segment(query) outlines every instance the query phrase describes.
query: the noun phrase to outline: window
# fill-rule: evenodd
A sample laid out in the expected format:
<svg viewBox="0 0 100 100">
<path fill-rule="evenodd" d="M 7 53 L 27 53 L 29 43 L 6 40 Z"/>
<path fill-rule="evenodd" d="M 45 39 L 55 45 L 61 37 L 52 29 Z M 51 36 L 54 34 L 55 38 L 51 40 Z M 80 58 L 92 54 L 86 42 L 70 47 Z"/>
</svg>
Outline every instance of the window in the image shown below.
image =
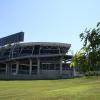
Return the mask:
<svg viewBox="0 0 100 100">
<path fill-rule="evenodd" d="M 41 46 L 40 54 L 58 54 L 59 52 L 59 51 L 58 47 L 47 46 L 43 46 L 42 48 Z"/>
<path fill-rule="evenodd" d="M 46 64 L 41 64 L 41 68 L 40 66 L 41 70 L 59 70 L 60 68 L 59 69 L 59 64 L 49 63 L 51 64 L 47 63 L 48 64 L 44 63 Z"/>
<path fill-rule="evenodd" d="M 6 73 L 6 66 L 4 65 L 0 65 L 0 74 L 2 74 Z"/>
<path fill-rule="evenodd" d="M 12 64 L 11 69 L 12 74 L 16 74 L 16 64 Z"/>
<path fill-rule="evenodd" d="M 37 72 L 37 66 L 32 66 L 32 74 L 36 74 Z"/>
<path fill-rule="evenodd" d="M 60 64 L 55 64 L 55 70 L 60 70 Z"/>
<path fill-rule="evenodd" d="M 18 74 L 29 74 L 29 66 L 21 65 L 19 65 L 19 70 Z"/>
</svg>

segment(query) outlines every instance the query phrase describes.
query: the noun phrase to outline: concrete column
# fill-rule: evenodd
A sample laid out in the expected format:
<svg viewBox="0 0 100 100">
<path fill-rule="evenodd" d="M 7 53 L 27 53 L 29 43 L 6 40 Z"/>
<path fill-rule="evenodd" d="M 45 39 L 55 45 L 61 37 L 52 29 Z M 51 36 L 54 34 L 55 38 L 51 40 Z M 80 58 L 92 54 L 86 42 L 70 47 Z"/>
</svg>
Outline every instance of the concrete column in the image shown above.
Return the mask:
<svg viewBox="0 0 100 100">
<path fill-rule="evenodd" d="M 60 47 L 58 47 L 59 51 L 59 54 L 61 54 L 60 49 Z"/>
<path fill-rule="evenodd" d="M 8 81 L 10 74 L 10 63 L 6 63 L 5 67 L 6 65 L 5 74 L 5 79 L 7 79 Z"/>
<path fill-rule="evenodd" d="M 39 55 L 40 55 L 41 47 L 40 45 L 39 51 Z"/>
<path fill-rule="evenodd" d="M 18 74 L 19 68 L 19 62 L 16 62 L 16 76 Z"/>
<path fill-rule="evenodd" d="M 38 57 L 37 62 L 37 73 L 39 76 L 40 72 L 40 59 Z"/>
<path fill-rule="evenodd" d="M 62 56 L 60 59 L 60 75 L 62 75 Z"/>
<path fill-rule="evenodd" d="M 6 74 L 8 71 L 8 63 L 6 63 Z"/>
<path fill-rule="evenodd" d="M 29 69 L 29 75 L 33 74 L 32 73 L 32 60 L 31 58 L 29 62 L 30 62 L 29 66 L 30 64 Z"/>
</svg>

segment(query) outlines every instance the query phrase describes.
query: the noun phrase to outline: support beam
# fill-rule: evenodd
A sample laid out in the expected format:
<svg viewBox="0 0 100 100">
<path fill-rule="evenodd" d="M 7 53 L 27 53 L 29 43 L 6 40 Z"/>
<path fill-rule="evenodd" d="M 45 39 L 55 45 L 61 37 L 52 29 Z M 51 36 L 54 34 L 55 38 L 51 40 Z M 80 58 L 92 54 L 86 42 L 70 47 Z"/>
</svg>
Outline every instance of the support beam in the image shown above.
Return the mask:
<svg viewBox="0 0 100 100">
<path fill-rule="evenodd" d="M 40 45 L 39 52 L 39 56 L 41 52 L 41 47 Z"/>
<path fill-rule="evenodd" d="M 32 59 L 30 59 L 29 64 L 30 62 L 29 71 L 29 75 L 33 74 L 32 73 Z"/>
<path fill-rule="evenodd" d="M 61 54 L 60 47 L 58 47 L 59 51 L 59 54 Z"/>
<path fill-rule="evenodd" d="M 6 63 L 6 74 L 8 71 L 8 63 Z"/>
<path fill-rule="evenodd" d="M 40 59 L 38 57 L 37 62 L 37 74 L 40 75 Z"/>
<path fill-rule="evenodd" d="M 60 75 L 62 75 L 62 56 L 60 59 Z"/>
<path fill-rule="evenodd" d="M 19 62 L 16 62 L 16 76 L 18 74 L 19 68 Z"/>
</svg>

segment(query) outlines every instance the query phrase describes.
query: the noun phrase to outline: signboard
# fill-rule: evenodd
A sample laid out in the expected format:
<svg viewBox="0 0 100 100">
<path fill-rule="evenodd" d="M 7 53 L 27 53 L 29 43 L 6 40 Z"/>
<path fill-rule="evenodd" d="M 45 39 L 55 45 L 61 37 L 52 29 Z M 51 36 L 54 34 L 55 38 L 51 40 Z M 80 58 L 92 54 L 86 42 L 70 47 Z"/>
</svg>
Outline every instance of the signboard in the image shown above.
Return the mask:
<svg viewBox="0 0 100 100">
<path fill-rule="evenodd" d="M 16 33 L 2 38 L 0 38 L 0 46 L 2 46 L 13 43 L 24 41 L 24 32 L 18 32 L 20 33 Z"/>
</svg>

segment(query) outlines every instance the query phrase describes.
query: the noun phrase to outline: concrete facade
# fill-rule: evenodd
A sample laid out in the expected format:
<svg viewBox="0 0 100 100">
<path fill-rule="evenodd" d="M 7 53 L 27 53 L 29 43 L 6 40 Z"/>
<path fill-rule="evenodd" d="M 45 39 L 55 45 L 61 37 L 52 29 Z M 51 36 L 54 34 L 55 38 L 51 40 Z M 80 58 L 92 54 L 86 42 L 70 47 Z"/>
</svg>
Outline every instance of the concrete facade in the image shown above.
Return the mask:
<svg viewBox="0 0 100 100">
<path fill-rule="evenodd" d="M 70 48 L 70 44 L 59 43 L 35 42 L 31 43 L 19 43 L 11 45 L 1 47 L 0 50 L 0 79 L 34 79 L 51 79 L 64 78 L 68 78 L 73 76 L 73 74 L 72 70 L 68 65 L 68 64 L 63 63 L 64 59 L 65 61 L 64 56 L 68 56 L 66 54 L 69 48 Z"/>
</svg>

